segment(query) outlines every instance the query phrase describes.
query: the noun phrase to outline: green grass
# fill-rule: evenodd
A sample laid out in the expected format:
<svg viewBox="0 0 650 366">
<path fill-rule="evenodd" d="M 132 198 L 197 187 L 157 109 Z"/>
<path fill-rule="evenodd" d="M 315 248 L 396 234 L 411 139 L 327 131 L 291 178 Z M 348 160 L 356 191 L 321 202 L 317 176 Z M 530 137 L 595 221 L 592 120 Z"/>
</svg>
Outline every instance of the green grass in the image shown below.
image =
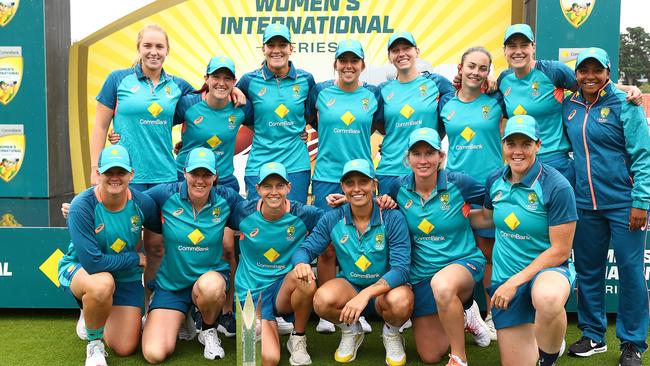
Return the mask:
<svg viewBox="0 0 650 366">
<path fill-rule="evenodd" d="M 27 365 L 82 365 L 85 359 L 85 342 L 78 339 L 75 332 L 75 327 L 78 311 L 10 310 L 0 310 L 0 366 Z M 234 339 L 222 339 L 227 358 L 219 361 L 207 361 L 202 356 L 203 347 L 196 340 L 190 341 L 179 341 L 174 355 L 164 365 L 232 365 L 236 363 Z M 339 365 L 333 361 L 333 353 L 338 344 L 340 334 L 320 335 L 314 332 L 315 322 L 311 322 L 308 337 L 309 350 L 315 365 Z M 576 365 L 584 366 L 597 365 L 617 365 L 619 354 L 618 349 L 619 343 L 615 337 L 614 322 L 610 318 L 610 327 L 607 333 L 608 352 L 585 359 L 577 359 L 563 356 L 558 364 L 563 366 Z M 379 334 L 381 323 L 372 321 L 374 332 L 367 335 L 353 366 L 384 365 L 384 353 Z M 467 349 L 470 365 L 498 365 L 498 350 L 496 344 L 486 348 L 478 348 L 468 336 Z M 120 358 L 109 353 L 108 362 L 110 366 L 147 365 L 140 352 L 130 357 Z M 407 365 L 422 365 L 417 356 L 411 332 L 406 331 Z M 573 318 L 568 330 L 567 343 L 577 339 L 579 335 Z M 282 365 L 288 365 L 288 355 L 285 348 L 282 358 Z M 645 364 L 649 363 L 650 358 L 646 352 L 643 358 Z M 282 337 L 283 348 L 287 337 Z"/>
</svg>

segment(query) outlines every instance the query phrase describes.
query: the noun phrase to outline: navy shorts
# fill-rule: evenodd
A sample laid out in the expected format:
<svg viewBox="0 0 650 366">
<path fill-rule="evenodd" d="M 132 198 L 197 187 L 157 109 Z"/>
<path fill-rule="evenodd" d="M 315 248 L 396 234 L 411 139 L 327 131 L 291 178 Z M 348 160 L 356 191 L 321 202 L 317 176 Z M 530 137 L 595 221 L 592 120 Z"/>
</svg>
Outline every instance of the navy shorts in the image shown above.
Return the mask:
<svg viewBox="0 0 650 366">
<path fill-rule="evenodd" d="M 437 307 L 431 286 L 431 280 L 433 276 L 430 277 L 411 286 L 414 294 L 414 304 L 412 318 L 431 315 L 438 313 Z M 452 264 L 459 264 L 465 267 L 469 271 L 473 278 L 475 283 L 482 280 L 484 269 L 484 265 L 478 262 L 470 260 L 458 260 L 451 263 Z M 463 304 L 466 311 L 473 305 L 473 296 Z"/>
<path fill-rule="evenodd" d="M 326 197 L 330 194 L 335 193 L 343 193 L 341 188 L 341 184 L 337 183 L 318 181 L 312 180 L 312 194 L 314 198 L 313 205 L 327 212 L 333 209 L 329 206 L 326 201 Z"/>
<path fill-rule="evenodd" d="M 554 271 L 564 275 L 572 290 L 576 275 L 571 262 L 570 264 L 557 267 L 548 268 L 541 271 L 529 282 L 518 287 L 516 294 L 509 302 L 507 310 L 492 308 L 492 315 L 496 330 L 517 326 L 523 324 L 534 323 L 535 317 L 535 309 L 532 303 L 532 296 L 531 292 L 535 281 L 540 274 L 547 271 Z M 494 283 L 486 290 L 491 297 L 497 289 L 504 282 Z"/>
<path fill-rule="evenodd" d="M 389 194 L 389 188 L 397 184 L 397 183 L 400 178 L 400 176 L 377 175 L 378 185 L 378 189 L 379 195 L 388 194 Z"/>
<path fill-rule="evenodd" d="M 193 285 L 179 290 L 175 290 L 171 291 L 160 288 L 156 281 L 152 281 L 148 283 L 148 287 L 152 290 L 149 306 L 149 311 L 156 309 L 167 309 L 180 311 L 181 313 L 186 314 L 190 309 L 193 304 L 192 299 L 192 295 Z M 226 292 L 229 279 L 230 271 L 218 272 L 223 277 L 226 284 Z"/>
</svg>

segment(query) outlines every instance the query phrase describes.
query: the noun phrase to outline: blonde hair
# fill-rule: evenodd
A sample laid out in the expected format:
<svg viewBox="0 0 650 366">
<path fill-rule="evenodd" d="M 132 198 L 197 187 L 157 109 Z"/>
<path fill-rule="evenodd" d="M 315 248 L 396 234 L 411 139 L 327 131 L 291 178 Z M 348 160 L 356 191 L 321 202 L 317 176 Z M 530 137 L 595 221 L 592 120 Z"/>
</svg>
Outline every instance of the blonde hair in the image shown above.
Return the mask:
<svg viewBox="0 0 650 366">
<path fill-rule="evenodd" d="M 152 30 L 160 32 L 164 35 L 167 48 L 167 52 L 169 53 L 170 48 L 168 35 L 164 29 L 158 24 L 148 24 L 141 29 L 137 34 L 136 49 L 137 53 L 132 66 L 137 66 L 135 65 L 141 64 L 141 60 L 139 50 L 139 48 L 142 42 L 144 34 L 147 31 Z"/>
</svg>

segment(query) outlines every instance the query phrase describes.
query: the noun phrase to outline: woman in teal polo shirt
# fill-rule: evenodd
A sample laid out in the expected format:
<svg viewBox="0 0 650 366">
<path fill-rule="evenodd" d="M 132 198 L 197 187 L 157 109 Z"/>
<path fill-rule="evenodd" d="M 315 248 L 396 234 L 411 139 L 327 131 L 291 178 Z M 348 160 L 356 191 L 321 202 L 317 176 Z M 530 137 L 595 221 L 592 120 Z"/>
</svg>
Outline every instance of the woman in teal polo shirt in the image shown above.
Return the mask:
<svg viewBox="0 0 650 366">
<path fill-rule="evenodd" d="M 538 361 L 541 366 L 552 366 L 562 352 L 567 323 L 564 306 L 572 290 L 575 274 L 570 258 L 572 244 L 577 218 L 574 193 L 570 183 L 557 170 L 539 161 L 537 156 L 541 143 L 538 126 L 534 118 L 526 115 L 512 117 L 507 121 L 502 141 L 503 153 L 507 166 L 497 170 L 487 178 L 484 209 L 472 217 L 473 226 L 486 228 L 494 225 L 496 238 L 493 255 L 492 285 L 488 290 L 491 296 L 493 320 L 497 330 L 502 365 L 535 365 Z"/>
</svg>

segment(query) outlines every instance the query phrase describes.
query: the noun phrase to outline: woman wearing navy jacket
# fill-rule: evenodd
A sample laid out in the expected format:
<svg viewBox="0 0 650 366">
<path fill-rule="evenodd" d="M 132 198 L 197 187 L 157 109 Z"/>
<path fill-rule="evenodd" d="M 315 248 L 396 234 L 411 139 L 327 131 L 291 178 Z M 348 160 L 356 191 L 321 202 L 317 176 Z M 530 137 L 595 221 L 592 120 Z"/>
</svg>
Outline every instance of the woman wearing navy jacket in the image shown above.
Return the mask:
<svg viewBox="0 0 650 366">
<path fill-rule="evenodd" d="M 576 177 L 576 203 L 579 218 L 574 243 L 575 266 L 578 276 L 578 324 L 583 336 L 568 349 L 570 355 L 585 357 L 606 351 L 605 336 L 606 327 L 605 304 L 605 268 L 608 249 L 611 241 L 614 250 L 620 278 L 617 323 L 617 336 L 621 341 L 620 366 L 641 365 L 641 354 L 647 347 L 649 307 L 646 283 L 643 270 L 647 217 L 650 204 L 650 142 L 647 123 L 642 108 L 626 102 L 624 93 L 618 90 L 610 80 L 610 65 L 607 53 L 600 48 L 589 48 L 579 53 L 576 64 L 576 76 L 579 89 L 563 102 L 563 119 L 574 153 Z"/>
</svg>

